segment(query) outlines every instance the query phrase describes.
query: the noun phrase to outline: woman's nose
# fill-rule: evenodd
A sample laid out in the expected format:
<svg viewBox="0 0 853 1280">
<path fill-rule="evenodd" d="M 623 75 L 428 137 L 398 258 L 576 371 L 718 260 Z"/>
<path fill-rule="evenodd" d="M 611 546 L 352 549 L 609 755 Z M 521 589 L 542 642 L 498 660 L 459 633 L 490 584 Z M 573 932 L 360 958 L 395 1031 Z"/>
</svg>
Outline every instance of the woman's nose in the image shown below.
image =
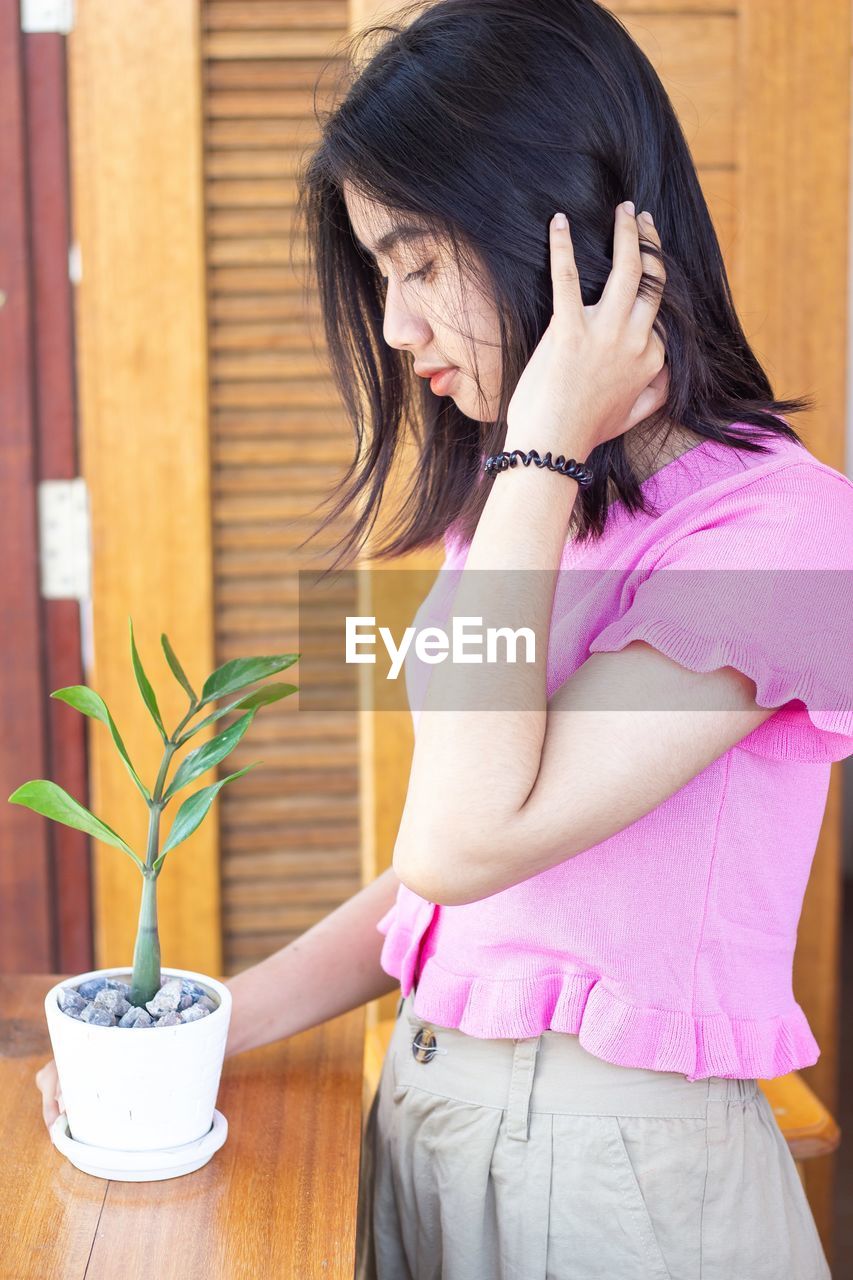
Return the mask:
<svg viewBox="0 0 853 1280">
<path fill-rule="evenodd" d="M 406 305 L 398 295 L 392 298 L 390 287 L 386 305 L 383 326 L 383 338 L 390 347 L 402 350 L 412 349 L 419 350 L 428 347 L 432 339 L 432 331 L 426 320 Z"/>
</svg>

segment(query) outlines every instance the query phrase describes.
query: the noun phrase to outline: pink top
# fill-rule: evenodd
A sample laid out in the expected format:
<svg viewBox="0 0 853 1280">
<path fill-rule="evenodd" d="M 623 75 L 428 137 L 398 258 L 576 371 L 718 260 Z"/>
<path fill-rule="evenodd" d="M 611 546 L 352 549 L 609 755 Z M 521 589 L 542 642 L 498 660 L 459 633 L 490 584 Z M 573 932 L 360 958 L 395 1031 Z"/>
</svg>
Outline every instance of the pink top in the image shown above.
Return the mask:
<svg viewBox="0 0 853 1280">
<path fill-rule="evenodd" d="M 557 574 L 545 686 L 549 697 L 594 652 L 617 651 L 639 638 L 694 672 L 733 666 L 756 682 L 758 704 L 779 710 L 666 801 L 625 830 L 544 872 L 475 903 L 439 907 L 401 885 L 394 905 L 376 926 L 385 936 L 380 963 L 408 995 L 417 980 L 413 1011 L 421 1018 L 483 1038 L 528 1038 L 546 1029 L 576 1034 L 587 1051 L 616 1064 L 683 1073 L 690 1081 L 709 1076 L 768 1079 L 814 1063 L 821 1052 L 790 984 L 798 921 L 825 807 L 831 763 L 853 754 L 853 483 L 792 440 L 762 436 L 771 453 L 751 453 L 705 440 L 648 478 L 642 487 L 660 514 L 630 516 L 619 501 L 611 506 L 603 538 L 584 547 L 568 541 L 560 568 L 585 570 Z M 460 575 L 440 572 L 413 625 L 443 625 Z M 406 677 L 415 728 L 429 668 L 407 664 Z M 463 567 L 468 551 L 447 531 L 444 570 Z M 663 573 L 664 568 L 731 572 Z"/>
</svg>

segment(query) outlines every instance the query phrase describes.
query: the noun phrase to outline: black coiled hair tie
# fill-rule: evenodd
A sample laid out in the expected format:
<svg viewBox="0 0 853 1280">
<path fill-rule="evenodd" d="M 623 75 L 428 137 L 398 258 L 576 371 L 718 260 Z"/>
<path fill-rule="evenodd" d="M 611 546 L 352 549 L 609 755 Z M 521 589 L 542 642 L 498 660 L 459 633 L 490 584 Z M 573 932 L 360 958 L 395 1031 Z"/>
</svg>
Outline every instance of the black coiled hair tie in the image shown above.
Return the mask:
<svg viewBox="0 0 853 1280">
<path fill-rule="evenodd" d="M 519 459 L 527 467 L 532 461 L 539 467 L 545 467 L 575 479 L 579 486 L 585 488 L 593 483 L 594 475 L 586 466 L 573 459 L 566 459 L 562 454 L 553 462 L 550 450 L 541 458 L 535 449 L 526 453 L 516 449 L 509 452 L 504 451 L 488 457 L 483 468 L 484 472 L 493 477 L 510 467 L 514 467 Z"/>
</svg>

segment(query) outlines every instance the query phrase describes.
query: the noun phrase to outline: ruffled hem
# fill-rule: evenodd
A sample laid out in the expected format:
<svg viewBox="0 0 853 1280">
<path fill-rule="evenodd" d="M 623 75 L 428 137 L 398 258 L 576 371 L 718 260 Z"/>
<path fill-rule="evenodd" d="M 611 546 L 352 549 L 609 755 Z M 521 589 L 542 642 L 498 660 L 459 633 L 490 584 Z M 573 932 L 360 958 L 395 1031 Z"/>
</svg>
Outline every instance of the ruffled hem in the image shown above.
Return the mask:
<svg viewBox="0 0 853 1280">
<path fill-rule="evenodd" d="M 545 973 L 517 979 L 484 979 L 451 973 L 430 957 L 424 963 L 413 1002 L 414 1014 L 438 1026 L 453 1027 L 478 1038 L 528 1038 L 547 1030 L 578 1035 L 581 1044 L 589 1053 L 617 1065 L 682 1073 L 690 1082 L 711 1076 L 748 1079 L 769 1079 L 815 1064 L 821 1053 L 801 1007 L 794 1001 L 786 1014 L 756 1019 L 736 1017 L 723 1013 L 695 1016 L 683 1012 L 631 1005 L 612 993 L 596 974 Z M 403 996 L 412 990 L 413 966 L 408 965 L 401 983 Z"/>
<path fill-rule="evenodd" d="M 634 640 L 643 641 L 692 672 L 707 673 L 730 665 L 755 682 L 757 705 L 767 708 L 778 707 L 777 712 L 736 744 L 757 754 L 806 762 L 841 761 L 853 753 L 853 704 L 850 697 L 850 652 L 838 653 L 833 661 L 841 667 L 828 672 L 769 670 L 757 654 L 724 637 L 696 635 L 673 623 L 645 617 L 635 604 L 624 617 L 606 627 L 590 644 L 589 653 L 620 651 Z"/>
</svg>

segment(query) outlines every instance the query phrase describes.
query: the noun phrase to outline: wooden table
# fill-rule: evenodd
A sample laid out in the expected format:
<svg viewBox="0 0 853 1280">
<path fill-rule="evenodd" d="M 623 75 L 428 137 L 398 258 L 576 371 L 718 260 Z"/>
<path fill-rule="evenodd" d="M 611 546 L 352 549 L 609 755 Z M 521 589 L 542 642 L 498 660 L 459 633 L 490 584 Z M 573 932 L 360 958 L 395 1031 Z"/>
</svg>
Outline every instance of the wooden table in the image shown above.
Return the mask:
<svg viewBox="0 0 853 1280">
<path fill-rule="evenodd" d="M 108 1181 L 80 1172 L 53 1146 L 43 1120 L 35 1073 L 52 1056 L 42 1003 L 48 988 L 71 974 L 0 975 L 0 1107 L 2 1111 L 2 1153 L 0 1157 L 0 1277 L 4 1280 L 202 1280 L 311 1280 L 353 1276 L 363 1091 L 364 1008 L 357 1010 L 287 1040 L 226 1059 L 216 1104 L 230 1125 L 226 1142 L 200 1170 L 178 1178 L 148 1183 Z"/>
</svg>

